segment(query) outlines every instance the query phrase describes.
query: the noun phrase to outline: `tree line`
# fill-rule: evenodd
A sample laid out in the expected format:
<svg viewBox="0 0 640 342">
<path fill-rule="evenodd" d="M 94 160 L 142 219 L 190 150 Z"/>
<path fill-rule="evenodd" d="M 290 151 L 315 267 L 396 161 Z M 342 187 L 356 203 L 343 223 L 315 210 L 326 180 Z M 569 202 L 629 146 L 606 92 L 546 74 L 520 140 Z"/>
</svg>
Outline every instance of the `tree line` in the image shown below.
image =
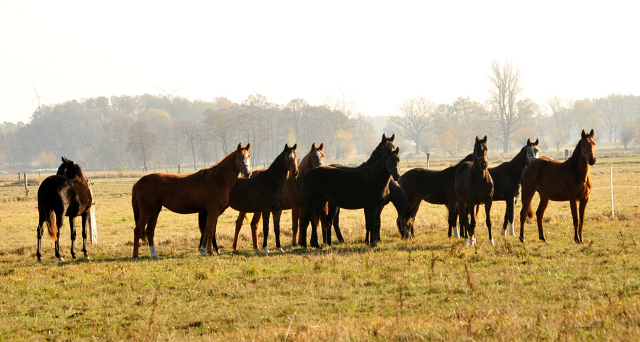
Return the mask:
<svg viewBox="0 0 640 342">
<path fill-rule="evenodd" d="M 54 168 L 58 166 L 60 155 L 67 155 L 88 169 L 130 169 L 161 170 L 178 165 L 195 170 L 214 163 L 233 150 L 238 142 L 252 143 L 252 162 L 259 165 L 269 162 L 278 155 L 285 143 L 297 143 L 304 148 L 314 142 L 324 142 L 330 159 L 346 159 L 355 154 L 366 156 L 380 139 L 372 123 L 363 114 L 341 104 L 339 100 L 327 97 L 322 105 L 311 105 L 303 99 L 294 99 L 285 104 L 270 103 L 265 96 L 254 94 L 239 104 L 222 97 L 207 101 L 145 94 L 137 96 L 111 96 L 68 101 L 59 104 L 43 105 L 35 110 L 28 123 L 3 123 L 0 127 L 0 169 Z M 404 100 L 388 118 L 385 133 L 395 133 L 402 150 L 417 154 L 436 150 L 451 155 L 466 154 L 476 135 L 488 135 L 491 148 L 506 152 L 519 147 L 528 138 L 539 138 L 543 149 L 555 148 L 575 140 L 582 128 L 594 128 L 599 141 L 618 141 L 626 148 L 635 139 L 639 140 L 640 96 L 613 94 L 600 98 L 574 100 L 570 98 L 552 97 L 545 103 L 537 103 L 522 95 L 521 71 L 514 63 L 494 61 L 491 66 L 488 81 L 489 96 L 483 103 L 465 97 L 460 97 L 451 103 L 438 104 L 422 97 Z"/>
</svg>

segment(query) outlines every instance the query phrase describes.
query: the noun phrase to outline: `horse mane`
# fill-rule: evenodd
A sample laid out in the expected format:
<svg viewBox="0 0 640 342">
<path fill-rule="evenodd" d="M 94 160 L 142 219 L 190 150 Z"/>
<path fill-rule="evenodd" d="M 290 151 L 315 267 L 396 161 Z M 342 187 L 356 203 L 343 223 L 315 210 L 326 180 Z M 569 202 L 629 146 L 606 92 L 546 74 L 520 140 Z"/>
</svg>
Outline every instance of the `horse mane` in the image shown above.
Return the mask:
<svg viewBox="0 0 640 342">
<path fill-rule="evenodd" d="M 378 158 L 373 165 L 365 166 L 367 165 L 362 165 L 362 166 L 359 171 L 362 175 L 365 182 L 369 182 L 374 180 L 378 174 L 378 170 L 381 169 L 382 162 L 386 162 L 386 157 L 384 156 L 379 158 Z"/>
<path fill-rule="evenodd" d="M 274 160 L 268 168 L 261 173 L 263 173 L 268 174 L 276 172 L 276 168 L 282 165 L 282 160 L 284 159 L 285 151 L 284 149 Z"/>
<path fill-rule="evenodd" d="M 393 148 L 394 147 L 393 142 L 387 139 L 381 141 L 374 150 L 366 162 L 365 162 L 360 166 L 370 165 L 374 164 L 378 159 L 385 156 L 384 153 L 389 145 Z"/>
<path fill-rule="evenodd" d="M 211 177 L 215 177 L 217 167 L 224 161 L 233 156 L 235 157 L 235 155 L 236 151 L 234 151 L 229 154 L 210 167 L 201 169 L 194 173 L 193 175 L 204 175 L 205 179 L 205 180 L 209 180 Z"/>
<path fill-rule="evenodd" d="M 449 166 L 452 167 L 456 168 L 460 165 L 465 162 L 472 161 L 473 161 L 473 154 L 468 154 L 468 155 L 457 163 L 457 164 Z"/>
<path fill-rule="evenodd" d="M 76 175 L 74 179 L 77 178 L 82 182 L 84 183 L 88 183 L 83 173 L 82 169 L 79 165 L 74 162 L 74 167 L 76 171 Z"/>
<path fill-rule="evenodd" d="M 581 151 L 580 150 L 580 141 L 579 140 L 572 154 L 566 162 L 571 169 L 573 169 L 577 168 L 578 162 L 580 155 Z"/>
<path fill-rule="evenodd" d="M 315 151 L 309 151 L 311 152 L 307 153 L 300 162 L 298 167 L 299 169 L 298 177 L 302 177 L 308 170 L 309 172 L 310 167 L 307 166 L 311 157 L 312 153 L 315 153 Z"/>
</svg>

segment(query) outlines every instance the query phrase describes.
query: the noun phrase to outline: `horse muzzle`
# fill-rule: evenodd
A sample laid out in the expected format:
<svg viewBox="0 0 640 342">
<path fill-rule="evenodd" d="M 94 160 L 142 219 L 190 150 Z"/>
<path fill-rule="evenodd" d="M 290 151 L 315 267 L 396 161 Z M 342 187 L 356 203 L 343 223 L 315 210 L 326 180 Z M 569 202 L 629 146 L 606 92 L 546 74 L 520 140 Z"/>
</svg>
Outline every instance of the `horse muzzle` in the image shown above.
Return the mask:
<svg viewBox="0 0 640 342">
<path fill-rule="evenodd" d="M 292 173 L 293 177 L 297 177 L 299 173 L 298 170 L 294 170 Z"/>
<path fill-rule="evenodd" d="M 484 170 L 486 170 L 488 166 L 488 162 L 484 162 L 484 161 L 480 163 L 481 168 Z"/>
<path fill-rule="evenodd" d="M 591 166 L 595 164 L 596 163 L 596 159 L 594 155 L 591 155 L 588 160 L 589 165 L 591 165 Z"/>
<path fill-rule="evenodd" d="M 251 172 L 250 167 L 246 166 L 248 167 L 243 168 L 243 172 L 242 173 L 244 177 L 245 178 L 249 178 L 251 174 Z"/>
</svg>

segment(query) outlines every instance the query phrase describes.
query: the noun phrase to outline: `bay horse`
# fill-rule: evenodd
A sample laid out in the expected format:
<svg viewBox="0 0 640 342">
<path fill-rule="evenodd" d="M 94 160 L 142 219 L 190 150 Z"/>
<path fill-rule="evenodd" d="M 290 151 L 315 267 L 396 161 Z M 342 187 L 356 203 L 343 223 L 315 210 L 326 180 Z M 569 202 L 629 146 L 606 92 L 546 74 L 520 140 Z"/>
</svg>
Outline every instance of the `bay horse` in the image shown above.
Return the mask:
<svg viewBox="0 0 640 342">
<path fill-rule="evenodd" d="M 324 163 L 323 142 L 318 147 L 314 142 L 310 150 L 298 164 L 298 175 L 295 177 L 289 177 L 285 187 L 286 197 L 283 205 L 282 210 L 286 210 L 291 209 L 292 219 L 292 248 L 298 245 L 298 234 L 299 222 L 301 218 L 301 214 L 304 209 L 304 203 L 302 198 L 301 181 L 302 177 L 310 170 L 323 165 Z M 252 235 L 253 248 L 258 250 L 257 241 L 257 228 L 262 216 L 262 212 L 254 212 L 250 224 Z M 246 217 L 246 212 L 239 212 L 236 222 L 236 232 L 239 232 Z M 238 233 L 236 233 L 234 240 L 234 250 L 237 250 Z M 257 170 L 252 173 L 251 177 L 261 172 L 263 170 Z"/>
<path fill-rule="evenodd" d="M 345 243 L 339 225 L 339 220 L 340 208 L 329 202 L 326 208 L 317 215 L 314 220 L 320 219 L 322 226 L 323 242 L 331 246 L 331 233 L 330 231 L 332 224 L 337 238 L 340 243 Z M 339 164 L 331 164 L 330 166 L 347 170 L 358 170 L 361 168 L 373 165 L 379 158 L 384 157 L 387 151 L 395 149 L 393 142 L 395 138 L 395 133 L 390 137 L 388 137 L 383 133 L 381 140 L 367 160 L 356 168 L 344 166 Z M 333 219 L 329 220 L 326 216 L 331 213 L 333 215 Z M 313 229 L 312 236 L 318 233 Z M 389 202 L 388 199 L 385 204 Z"/>
<path fill-rule="evenodd" d="M 263 217 L 263 252 L 268 253 L 267 243 L 269 228 L 269 215 L 273 215 L 274 233 L 278 250 L 282 251 L 280 240 L 280 217 L 286 197 L 285 187 L 289 177 L 294 177 L 298 175 L 296 144 L 291 148 L 286 143 L 283 151 L 277 156 L 268 169 L 262 171 L 247 179 L 238 179 L 229 194 L 229 200 L 227 206 L 242 213 L 251 212 L 260 212 Z M 208 212 L 199 212 L 199 226 L 202 234 L 208 217 Z M 237 250 L 238 237 L 241 226 L 236 226 L 233 248 Z M 255 231 L 251 233 L 256 235 Z"/>
<path fill-rule="evenodd" d="M 448 237 L 458 237 L 457 221 L 457 209 L 458 201 L 455 190 L 455 183 L 456 169 L 463 163 L 469 161 L 473 161 L 473 155 L 470 154 L 456 164 L 438 171 L 421 168 L 415 168 L 408 171 L 401 176 L 399 180 L 399 184 L 404 191 L 410 203 L 411 208 L 409 215 L 413 221 L 414 221 L 422 201 L 433 204 L 441 205 L 445 205 L 448 211 Z M 413 229 L 414 225 L 411 225 L 411 235 L 414 235 Z"/>
<path fill-rule="evenodd" d="M 494 188 L 493 201 L 506 201 L 506 206 L 503 225 L 501 234 L 506 235 L 507 224 L 509 227 L 509 235 L 515 236 L 514 228 L 513 224 L 514 220 L 514 207 L 520 192 L 522 177 L 522 172 L 526 166 L 540 156 L 538 148 L 539 140 L 532 142 L 528 139 L 526 144 L 514 158 L 495 167 L 489 168 L 489 172 L 494 182 Z M 476 207 L 476 216 L 477 212 L 479 207 Z"/>
<path fill-rule="evenodd" d="M 71 254 L 74 259 L 76 258 L 75 250 L 76 228 L 74 224 L 75 217 L 81 216 L 82 222 L 83 251 L 84 257 L 88 259 L 86 244 L 87 233 L 86 229 L 93 198 L 87 181 L 79 165 L 63 156 L 61 164 L 56 175 L 49 176 L 42 182 L 38 190 L 38 203 L 39 221 L 37 229 L 37 259 L 41 261 L 41 240 L 43 233 L 43 225 L 45 221 L 50 235 L 55 241 L 55 256 L 61 261 L 65 260 L 60 253 L 59 238 L 64 216 L 69 217 L 69 221 L 71 237 Z"/>
<path fill-rule="evenodd" d="M 492 178 L 487 169 L 488 163 L 487 154 L 488 150 L 487 145 L 487 135 L 481 140 L 476 136 L 473 152 L 473 162 L 465 162 L 459 165 L 456 171 L 455 182 L 455 190 L 458 201 L 458 213 L 460 222 L 461 234 L 470 246 L 475 246 L 476 242 L 475 236 L 476 216 L 475 206 L 484 203 L 485 205 L 486 223 L 489 235 L 489 240 L 491 245 L 495 245 L 491 231 L 491 223 L 490 210 L 492 205 L 494 190 L 494 184 Z M 471 215 L 471 222 L 469 223 L 468 215 Z"/>
<path fill-rule="evenodd" d="M 384 157 L 379 158 L 373 165 L 355 169 L 346 169 L 328 166 L 319 167 L 308 172 L 302 179 L 302 189 L 305 208 L 300 231 L 301 245 L 306 247 L 306 231 L 310 221 L 313 225 L 312 217 L 328 202 L 337 207 L 348 209 L 364 209 L 367 229 L 370 233 L 371 246 L 375 246 L 379 240 L 379 228 L 381 207 L 389 191 L 389 183 L 391 179 L 398 180 L 399 147 L 395 151 L 389 148 L 386 152 Z M 319 248 L 317 234 L 311 237 L 311 246 Z M 315 232 L 318 227 L 313 227 Z M 330 215 L 329 220 L 334 219 Z"/>
<path fill-rule="evenodd" d="M 389 190 L 388 194 L 385 198 L 381 207 L 380 210 L 390 202 L 392 203 L 396 210 L 398 215 L 396 222 L 397 227 L 402 239 L 410 239 L 412 236 L 412 226 L 414 221 L 411 215 L 411 208 L 409 200 L 401 186 L 393 178 L 389 183 Z M 365 237 L 365 243 L 371 243 L 370 232 L 367 230 Z"/>
<path fill-rule="evenodd" d="M 574 241 L 579 244 L 583 242 L 582 231 L 585 210 L 588 203 L 593 183 L 589 173 L 591 165 L 596 163 L 594 133 L 593 128 L 588 135 L 583 129 L 580 140 L 577 144 L 571 157 L 564 162 L 557 161 L 544 157 L 532 161 L 524 170 L 522 176 L 522 209 L 520 215 L 520 241 L 524 243 L 524 225 L 527 217 L 533 218 L 532 199 L 536 191 L 540 195 L 540 202 L 536 214 L 539 238 L 543 242 L 547 243 L 543 230 L 543 217 L 549 201 L 569 201 L 573 220 L 574 232 Z M 579 202 L 579 213 L 577 207 Z"/>
<path fill-rule="evenodd" d="M 215 236 L 218 217 L 226 208 L 229 200 L 229 193 L 237 180 L 240 172 L 247 178 L 250 173 L 250 143 L 243 147 L 239 143 L 237 149 L 209 168 L 202 169 L 191 175 L 178 175 L 163 173 L 154 173 L 144 176 L 133 185 L 132 192 L 132 204 L 135 222 L 133 258 L 137 260 L 140 239 L 148 241 L 151 255 L 154 260 L 158 258 L 154 243 L 154 233 L 159 213 L 163 207 L 180 214 L 188 214 L 206 212 L 208 216 L 205 224 L 206 228 L 198 249 L 202 256 L 219 252 Z"/>
</svg>

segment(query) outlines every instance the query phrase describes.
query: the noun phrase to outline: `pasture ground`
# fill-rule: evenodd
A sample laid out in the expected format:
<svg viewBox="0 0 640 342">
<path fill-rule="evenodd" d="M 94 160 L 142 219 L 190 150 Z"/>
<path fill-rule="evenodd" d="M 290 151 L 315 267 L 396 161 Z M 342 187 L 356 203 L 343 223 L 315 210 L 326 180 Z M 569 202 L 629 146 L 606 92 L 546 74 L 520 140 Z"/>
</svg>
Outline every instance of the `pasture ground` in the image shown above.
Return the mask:
<svg viewBox="0 0 640 342">
<path fill-rule="evenodd" d="M 155 235 L 160 260 L 150 260 L 148 247 L 142 246 L 140 262 L 132 261 L 133 221 L 129 193 L 136 178 L 104 178 L 87 173 L 94 183 L 99 233 L 97 245 L 89 246 L 90 259 L 70 260 L 68 221 L 63 226 L 60 243 L 66 259 L 63 263 L 54 258 L 53 242 L 46 232 L 43 241 L 43 262 L 36 262 L 37 186 L 31 186 L 31 196 L 24 198 L 24 189 L 8 178 L 0 180 L 0 340 L 245 340 L 305 341 L 310 340 L 434 340 L 443 341 L 488 340 L 524 341 L 543 340 L 636 340 L 640 334 L 640 232 L 640 169 L 630 163 L 635 157 L 598 156 L 598 162 L 592 170 L 595 187 L 586 214 L 583 245 L 574 244 L 569 203 L 551 203 L 544 218 L 549 245 L 538 242 L 535 221 L 526 223 L 524 245 L 516 237 L 500 235 L 504 203 L 495 203 L 492 212 L 496 247 L 489 246 L 482 209 L 477 230 L 478 247 L 465 247 L 460 239 L 447 239 L 445 207 L 422 203 L 416 222 L 416 238 L 402 242 L 395 226 L 396 211 L 390 204 L 383 212 L 382 244 L 373 249 L 363 245 L 364 219 L 361 211 L 343 211 L 341 221 L 346 243 L 321 250 L 292 248 L 289 210 L 283 214 L 282 230 L 285 253 L 262 254 L 251 249 L 248 221 L 243 228 L 239 254 L 231 251 L 236 212 L 229 208 L 219 220 L 217 236 L 223 255 L 202 258 L 197 251 L 199 235 L 196 215 L 178 215 L 162 210 Z M 614 165 L 615 189 L 615 217 L 610 217 L 609 165 Z M 270 250 L 275 250 L 272 228 L 269 239 Z M 516 206 L 516 221 L 521 206 Z"/>
</svg>

